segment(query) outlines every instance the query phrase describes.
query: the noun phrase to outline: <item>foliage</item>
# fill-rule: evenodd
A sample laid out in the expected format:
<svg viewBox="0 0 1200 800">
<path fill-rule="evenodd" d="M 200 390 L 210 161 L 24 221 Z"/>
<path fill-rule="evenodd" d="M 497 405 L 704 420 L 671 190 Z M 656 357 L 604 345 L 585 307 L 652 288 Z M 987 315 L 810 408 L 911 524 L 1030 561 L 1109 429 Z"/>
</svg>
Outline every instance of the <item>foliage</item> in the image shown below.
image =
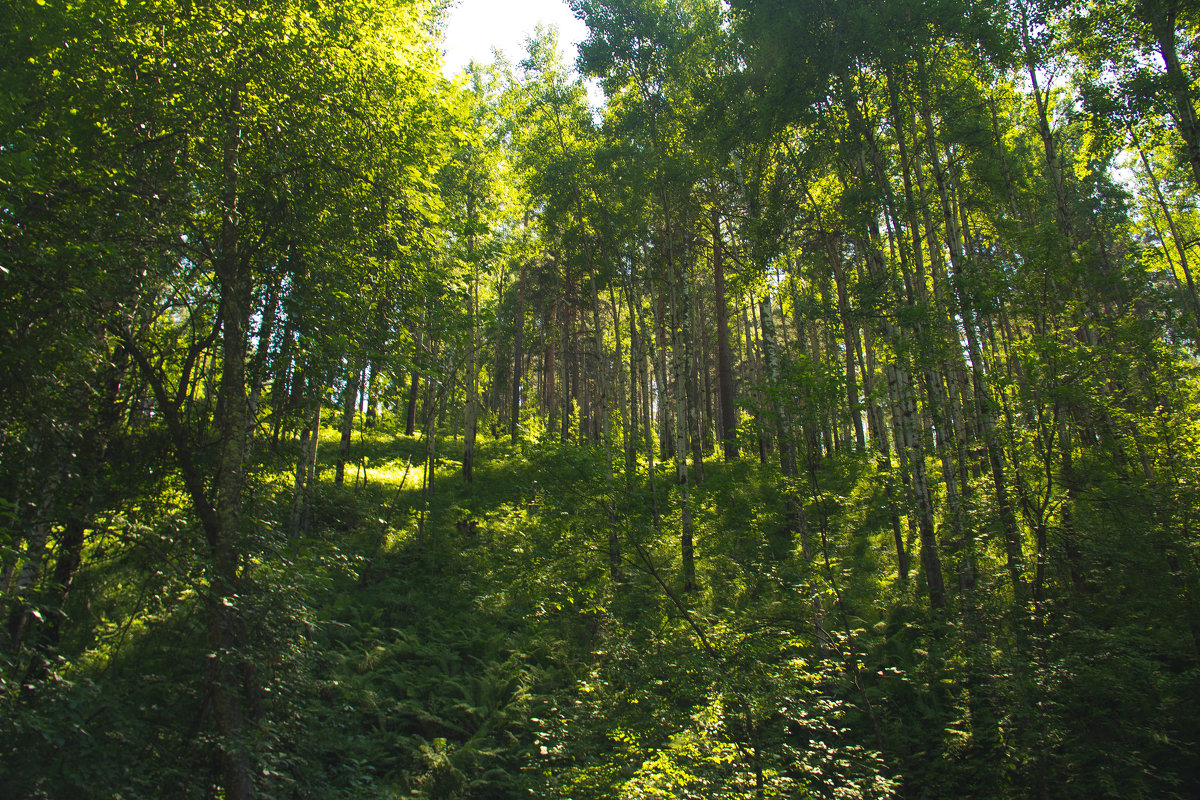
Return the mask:
<svg viewBox="0 0 1200 800">
<path fill-rule="evenodd" d="M 1195 700 L 1200 690 L 1200 384 L 1194 255 L 1200 163 L 1194 7 L 1178 2 L 719 3 L 708 0 L 572 0 L 590 32 L 576 66 L 607 95 L 596 110 L 549 29 L 535 32 L 520 63 L 475 64 L 453 82 L 436 74 L 440 1 L 382 0 L 273 4 L 18 0 L 0 24 L 0 588 L 0 793 L 6 797 L 579 798 L 1189 797 L 1200 778 Z"/>
</svg>

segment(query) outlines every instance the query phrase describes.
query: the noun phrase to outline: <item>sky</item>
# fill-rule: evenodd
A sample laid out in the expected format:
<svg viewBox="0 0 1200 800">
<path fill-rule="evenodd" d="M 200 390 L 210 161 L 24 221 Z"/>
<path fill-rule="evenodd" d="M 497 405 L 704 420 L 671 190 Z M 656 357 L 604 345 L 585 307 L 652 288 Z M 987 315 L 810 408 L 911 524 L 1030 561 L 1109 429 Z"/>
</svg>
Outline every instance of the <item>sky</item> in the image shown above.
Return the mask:
<svg viewBox="0 0 1200 800">
<path fill-rule="evenodd" d="M 492 62 L 492 47 L 502 50 L 515 65 L 525 55 L 524 40 L 532 35 L 538 23 L 558 26 L 560 41 L 568 63 L 574 63 L 575 45 L 586 37 L 587 27 L 576 18 L 563 0 L 460 0 L 456 8 L 451 10 L 446 29 L 444 75 L 452 78 L 473 59 L 482 63 Z"/>
</svg>

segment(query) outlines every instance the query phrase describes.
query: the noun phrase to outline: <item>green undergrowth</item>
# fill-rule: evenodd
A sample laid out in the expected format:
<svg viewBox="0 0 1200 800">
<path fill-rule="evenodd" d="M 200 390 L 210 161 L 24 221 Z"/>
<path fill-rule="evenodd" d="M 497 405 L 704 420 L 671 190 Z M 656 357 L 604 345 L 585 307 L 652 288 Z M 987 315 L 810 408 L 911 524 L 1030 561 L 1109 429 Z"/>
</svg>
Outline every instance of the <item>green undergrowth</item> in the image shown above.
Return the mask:
<svg viewBox="0 0 1200 800">
<path fill-rule="evenodd" d="M 461 478 L 461 443 L 443 435 L 432 489 L 422 487 L 424 441 L 401 435 L 387 421 L 356 434 L 344 487 L 333 486 L 336 433 L 324 431 L 311 528 L 301 539 L 287 535 L 295 451 L 258 453 L 243 542 L 245 587 L 238 600 L 256 670 L 252 732 L 242 744 L 256 755 L 261 796 L 283 798 L 832 798 L 1024 796 L 1039 770 L 1051 771 L 1063 797 L 1107 797 L 1138 775 L 1138 796 L 1184 796 L 1188 768 L 1149 774 L 1146 764 L 1187 763 L 1195 726 L 1187 709 L 1200 684 L 1185 658 L 1169 669 L 1183 620 L 1150 621 L 1156 593 L 1114 549 L 1087 548 L 1088 573 L 1096 586 L 1127 585 L 1128 596 L 1055 609 L 1040 628 L 1015 610 L 1000 567 L 981 569 L 966 602 L 937 617 L 927 609 L 914 541 L 908 580 L 899 574 L 883 482 L 872 460 L 840 454 L 788 484 L 771 463 L 711 461 L 690 494 L 699 588 L 685 593 L 680 565 L 681 498 L 668 465 L 659 465 L 652 494 L 645 474 L 624 475 L 622 454 L 589 444 L 481 439 L 473 484 Z M 70 627 L 46 680 L 5 684 L 0 749 L 4 797 L 214 797 L 216 789 L 197 776 L 218 774 L 206 668 L 202 541 L 170 469 L 149 478 L 138 505 L 118 505 L 92 539 L 74 615 L 96 623 Z M 1131 532 L 1101 531 L 1084 498 L 1080 532 L 1128 548 Z M 785 516 L 787 486 L 804 498 L 808 538 Z M 1073 732 L 1081 719 L 1106 743 L 1109 759 Z M 998 559 L 991 532 L 982 531 L 976 558 Z M 614 576 L 609 559 L 609 531 L 616 530 L 620 561 Z M 1153 513 L 1131 500 L 1126 515 Z"/>
<path fill-rule="evenodd" d="M 368 445 L 369 483 L 327 501 L 344 519 L 356 516 L 371 560 L 327 595 L 320 612 L 324 619 L 300 761 L 317 772 L 299 783 L 361 796 L 494 797 L 518 796 L 599 797 L 886 796 L 894 783 L 865 729 L 862 709 L 845 696 L 845 667 L 817 650 L 812 616 L 813 568 L 800 562 L 794 533 L 786 529 L 775 471 L 747 462 L 709 465 L 709 476 L 692 491 L 701 589 L 685 595 L 677 563 L 680 508 L 667 468 L 657 473 L 655 498 L 640 478 L 607 473 L 605 453 L 593 446 L 483 441 L 473 485 L 463 483 L 452 450 L 437 473 L 424 541 L 418 544 L 419 486 L 399 488 L 389 478 L 416 443 L 382 435 Z M 381 501 L 395 502 L 383 549 L 369 545 Z M 622 562 L 614 582 L 608 560 L 609 520 L 615 520 Z M 867 534 L 855 557 L 879 573 L 869 554 L 881 546 Z"/>
</svg>

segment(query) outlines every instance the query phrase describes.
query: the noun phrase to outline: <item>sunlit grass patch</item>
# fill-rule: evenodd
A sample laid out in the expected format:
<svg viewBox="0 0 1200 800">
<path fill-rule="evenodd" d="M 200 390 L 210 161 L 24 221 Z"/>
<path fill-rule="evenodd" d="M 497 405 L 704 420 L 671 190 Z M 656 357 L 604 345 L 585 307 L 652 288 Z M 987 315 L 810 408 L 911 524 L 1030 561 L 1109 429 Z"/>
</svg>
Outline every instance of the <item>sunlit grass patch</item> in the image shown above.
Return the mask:
<svg viewBox="0 0 1200 800">
<path fill-rule="evenodd" d="M 422 466 L 416 459 L 396 458 L 389 461 L 375 465 L 367 464 L 366 475 L 369 483 L 390 485 L 398 489 L 406 489 L 419 488 L 422 474 Z"/>
<path fill-rule="evenodd" d="M 394 513 L 390 519 L 378 519 L 377 545 L 373 556 L 378 557 L 385 557 L 397 555 L 413 547 L 417 541 L 419 518 L 415 511 L 406 510 L 402 513 Z"/>
</svg>

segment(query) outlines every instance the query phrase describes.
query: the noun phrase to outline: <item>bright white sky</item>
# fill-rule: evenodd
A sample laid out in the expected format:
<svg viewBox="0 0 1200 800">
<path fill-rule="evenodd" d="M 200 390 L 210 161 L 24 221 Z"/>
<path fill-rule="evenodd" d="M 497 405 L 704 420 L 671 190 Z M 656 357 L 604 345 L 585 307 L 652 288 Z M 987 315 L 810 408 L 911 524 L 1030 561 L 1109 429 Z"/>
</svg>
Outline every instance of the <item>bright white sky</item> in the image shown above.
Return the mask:
<svg viewBox="0 0 1200 800">
<path fill-rule="evenodd" d="M 447 78 L 459 73 L 472 59 L 484 64 L 492 62 L 492 47 L 502 50 L 514 64 L 524 58 L 524 40 L 532 36 L 538 23 L 559 27 L 560 41 L 568 66 L 574 62 L 576 44 L 586 38 L 587 29 L 583 22 L 576 19 L 564 0 L 462 0 L 450 11 L 445 36 L 445 62 L 443 71 Z"/>
</svg>

